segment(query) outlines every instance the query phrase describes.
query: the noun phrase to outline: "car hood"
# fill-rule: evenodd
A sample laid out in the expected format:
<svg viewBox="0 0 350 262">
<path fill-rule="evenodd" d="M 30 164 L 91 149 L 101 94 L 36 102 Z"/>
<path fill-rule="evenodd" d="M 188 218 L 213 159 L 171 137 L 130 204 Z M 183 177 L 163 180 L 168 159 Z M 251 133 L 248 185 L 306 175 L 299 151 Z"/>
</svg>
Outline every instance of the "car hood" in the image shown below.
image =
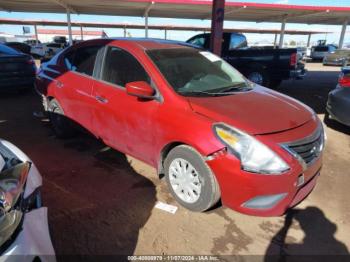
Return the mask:
<svg viewBox="0 0 350 262">
<path fill-rule="evenodd" d="M 193 111 L 209 118 L 217 122 L 223 122 L 253 135 L 273 133 L 295 128 L 302 125 L 312 119 L 314 113 L 311 109 L 300 102 L 294 99 L 263 87 L 257 86 L 252 90 L 245 92 L 241 92 L 231 95 L 216 97 L 187 97 Z"/>
</svg>

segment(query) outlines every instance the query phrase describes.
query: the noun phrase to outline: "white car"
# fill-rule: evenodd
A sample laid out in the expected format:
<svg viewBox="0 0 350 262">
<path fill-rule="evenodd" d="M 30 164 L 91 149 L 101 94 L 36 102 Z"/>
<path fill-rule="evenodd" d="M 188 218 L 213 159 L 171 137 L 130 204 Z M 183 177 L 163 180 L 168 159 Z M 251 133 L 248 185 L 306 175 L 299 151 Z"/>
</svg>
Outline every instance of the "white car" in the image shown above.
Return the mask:
<svg viewBox="0 0 350 262">
<path fill-rule="evenodd" d="M 4 140 L 0 140 L 0 262 L 7 261 L 33 261 L 34 258 L 39 257 L 41 261 L 55 261 L 55 255 L 50 236 L 48 226 L 47 208 L 41 205 L 40 188 L 42 185 L 42 178 L 36 167 L 32 162 L 22 151 L 12 144 Z"/>
<path fill-rule="evenodd" d="M 42 57 L 51 57 L 53 56 L 64 48 L 64 45 L 59 43 L 48 43 L 44 44 L 39 44 L 32 46 L 31 50 L 31 54 L 34 55 Z"/>
</svg>

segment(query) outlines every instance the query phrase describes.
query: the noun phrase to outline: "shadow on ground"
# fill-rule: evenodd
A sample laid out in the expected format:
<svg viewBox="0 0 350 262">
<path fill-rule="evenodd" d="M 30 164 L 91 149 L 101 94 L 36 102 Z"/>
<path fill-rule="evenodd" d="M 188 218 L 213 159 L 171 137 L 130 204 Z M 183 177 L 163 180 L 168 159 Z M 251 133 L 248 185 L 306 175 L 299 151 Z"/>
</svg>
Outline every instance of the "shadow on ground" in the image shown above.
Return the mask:
<svg viewBox="0 0 350 262">
<path fill-rule="evenodd" d="M 333 259 L 338 259 L 333 255 L 337 255 L 339 259 L 343 256 L 348 259 L 349 251 L 346 246 L 346 245 L 336 239 L 335 234 L 337 230 L 337 226 L 329 220 L 321 210 L 316 207 L 308 207 L 305 209 L 293 209 L 289 210 L 285 217 L 284 225 L 275 235 L 272 239 L 270 244 L 266 252 L 265 262 L 304 261 L 330 261 L 330 257 L 326 258 L 325 256 L 333 256 Z M 288 231 L 292 226 L 293 222 L 297 222 L 303 232 L 304 236 L 302 243 L 288 243 Z M 344 260 L 334 260 L 337 261 L 346 261 Z"/>
</svg>

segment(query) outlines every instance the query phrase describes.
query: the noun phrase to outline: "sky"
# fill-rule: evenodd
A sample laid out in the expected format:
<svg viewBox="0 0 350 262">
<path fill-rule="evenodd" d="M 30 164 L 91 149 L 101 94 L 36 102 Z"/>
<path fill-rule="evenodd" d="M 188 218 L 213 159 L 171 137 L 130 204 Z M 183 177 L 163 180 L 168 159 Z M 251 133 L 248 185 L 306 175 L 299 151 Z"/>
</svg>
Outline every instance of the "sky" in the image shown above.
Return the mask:
<svg viewBox="0 0 350 262">
<path fill-rule="evenodd" d="M 320 39 L 327 39 L 327 43 L 338 43 L 341 29 L 341 26 L 318 25 L 292 24 L 287 24 L 285 29 L 305 30 L 326 31 L 332 33 L 326 34 L 320 34 L 312 36 L 311 42 L 315 42 Z M 350 0 L 241 0 L 245 2 L 273 3 L 286 4 L 307 5 L 330 6 L 350 6 Z M 91 15 L 73 15 L 71 17 L 72 21 L 92 22 L 119 23 L 144 23 L 144 19 L 140 17 L 101 16 Z M 0 12 L 0 18 L 23 19 L 61 20 L 66 21 L 66 14 L 46 14 L 9 12 Z M 210 20 L 175 19 L 169 18 L 149 18 L 149 24 L 185 25 L 202 26 L 210 26 Z M 226 21 L 225 20 L 224 27 L 231 28 L 247 28 L 270 29 L 280 29 L 281 25 L 278 23 L 265 23 Z M 167 33 L 168 39 L 179 40 L 186 40 L 199 32 L 169 31 Z M 273 42 L 274 35 L 246 34 L 249 43 L 254 43 L 258 41 L 269 42 Z M 22 34 L 22 26 L 8 25 L 0 25 L 0 32 L 12 34 Z M 123 31 L 120 29 L 111 29 L 95 28 L 89 30 L 104 30 L 108 36 L 123 36 Z M 288 42 L 291 40 L 307 42 L 307 36 L 292 36 L 286 35 L 284 40 Z M 127 31 L 133 37 L 144 37 L 144 30 L 133 29 Z M 149 30 L 149 37 L 164 38 L 164 32 L 157 30 Z M 350 43 L 350 25 L 345 38 L 345 43 Z M 59 27 L 39 27 L 42 28 L 61 28 Z M 34 32 L 33 27 L 30 32 Z M 233 0 L 225 0 L 233 2 Z"/>
</svg>

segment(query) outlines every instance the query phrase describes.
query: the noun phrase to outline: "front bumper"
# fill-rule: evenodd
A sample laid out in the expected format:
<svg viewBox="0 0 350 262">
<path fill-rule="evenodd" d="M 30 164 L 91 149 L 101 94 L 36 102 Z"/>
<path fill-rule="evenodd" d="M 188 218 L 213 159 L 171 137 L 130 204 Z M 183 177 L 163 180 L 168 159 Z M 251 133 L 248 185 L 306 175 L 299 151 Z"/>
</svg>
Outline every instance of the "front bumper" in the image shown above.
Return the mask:
<svg viewBox="0 0 350 262">
<path fill-rule="evenodd" d="M 279 155 L 283 157 L 284 161 L 289 165 L 290 169 L 284 173 L 279 175 L 272 175 L 252 173 L 242 170 L 240 162 L 234 155 L 226 151 L 222 151 L 214 157 L 207 160 L 207 163 L 215 175 L 220 186 L 222 203 L 226 206 L 241 213 L 257 216 L 278 216 L 282 215 L 290 208 L 301 202 L 313 189 L 319 176 L 322 164 L 322 152 L 313 160 L 306 165 L 302 165 L 299 160 L 279 145 L 291 141 L 297 141 L 309 136 L 309 134 L 316 134 L 315 130 L 319 130 L 320 121 L 316 118 L 302 126 L 291 130 L 259 137 L 260 140 L 266 144 Z"/>
<path fill-rule="evenodd" d="M 15 240 L 0 257 L 0 261 L 33 261 L 34 257 L 39 257 L 41 261 L 56 261 L 55 257 L 55 253 L 52 245 L 49 233 L 47 217 L 47 207 L 40 207 L 42 208 L 35 209 L 25 214 L 21 230 Z"/>
<path fill-rule="evenodd" d="M 34 164 L 30 164 L 30 169 L 25 182 L 25 188 L 18 203 L 14 209 L 22 213 L 21 221 L 14 232 L 9 239 L 4 242 L 0 248 L 0 262 L 5 261 L 33 261 L 34 257 L 39 257 L 43 261 L 55 261 L 55 254 L 50 237 L 48 226 L 47 213 L 47 208 L 41 205 L 40 187 L 42 186 L 42 177 Z M 0 140 L 0 144 L 5 147 L 15 155 L 18 159 L 24 163 L 31 161 L 22 151 L 12 144 L 6 141 Z"/>
<path fill-rule="evenodd" d="M 215 174 L 219 182 L 222 195 L 222 203 L 226 206 L 241 213 L 257 216 L 278 216 L 282 215 L 290 208 L 301 202 L 313 189 L 316 183 L 321 167 L 321 157 L 304 172 L 298 169 L 282 175 L 268 175 L 254 174 L 241 170 L 239 166 L 231 165 L 236 161 L 234 155 L 226 154 L 207 162 Z M 245 204 L 256 197 L 280 195 L 283 194 L 283 198 L 271 206 L 264 208 L 249 208 Z M 298 178 L 302 173 L 304 177 L 304 183 L 298 186 Z"/>
<path fill-rule="evenodd" d="M 323 65 L 339 66 L 344 66 L 345 62 L 344 60 L 333 61 L 331 60 L 323 60 Z M 347 62 L 346 63 L 347 65 Z"/>
<path fill-rule="evenodd" d="M 298 69 L 290 71 L 290 78 L 295 79 L 302 79 L 306 76 L 307 70 L 305 68 L 301 68 L 299 69 Z"/>
</svg>

